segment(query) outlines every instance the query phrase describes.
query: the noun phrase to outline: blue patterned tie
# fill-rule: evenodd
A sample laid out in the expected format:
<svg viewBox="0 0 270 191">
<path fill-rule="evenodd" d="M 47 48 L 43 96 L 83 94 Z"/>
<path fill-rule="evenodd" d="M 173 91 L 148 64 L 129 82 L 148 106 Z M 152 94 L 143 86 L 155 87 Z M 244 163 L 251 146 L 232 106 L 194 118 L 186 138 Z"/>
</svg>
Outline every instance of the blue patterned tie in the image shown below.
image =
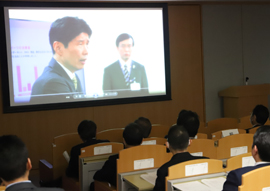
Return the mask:
<svg viewBox="0 0 270 191">
<path fill-rule="evenodd" d="M 127 65 L 124 65 L 124 74 L 125 80 L 127 87 L 129 84 L 129 74 L 127 69 Z"/>
</svg>

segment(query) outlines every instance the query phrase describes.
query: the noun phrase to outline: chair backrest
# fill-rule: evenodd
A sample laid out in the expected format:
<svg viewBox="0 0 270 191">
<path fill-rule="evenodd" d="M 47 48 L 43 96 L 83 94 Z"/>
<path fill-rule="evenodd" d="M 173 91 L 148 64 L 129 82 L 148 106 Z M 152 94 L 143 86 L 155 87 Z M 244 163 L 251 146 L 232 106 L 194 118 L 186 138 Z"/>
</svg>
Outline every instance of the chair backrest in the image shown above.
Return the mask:
<svg viewBox="0 0 270 191">
<path fill-rule="evenodd" d="M 224 170 L 229 171 L 234 170 L 238 168 L 241 168 L 247 166 L 253 166 L 255 165 L 255 161 L 252 156 L 250 152 L 248 153 L 246 153 L 229 158 L 226 163 L 227 163 L 226 165 L 226 169 Z"/>
<path fill-rule="evenodd" d="M 240 129 L 245 129 L 253 127 L 252 126 L 251 122 L 250 121 L 250 115 L 246 116 L 239 118 L 239 122 L 238 127 Z"/>
<path fill-rule="evenodd" d="M 63 154 L 64 151 L 67 151 L 69 155 L 72 147 L 81 143 L 82 143 L 82 141 L 79 136 L 78 133 L 71 133 L 67 134 L 64 134 L 53 138 L 53 145 L 52 143 L 53 149 L 53 163 L 52 161 L 53 169 L 53 178 L 56 179 L 62 176 L 64 173 L 68 165 L 68 163 L 64 157 Z"/>
<path fill-rule="evenodd" d="M 0 186 L 0 191 L 5 191 L 6 187 L 4 186 Z"/>
<path fill-rule="evenodd" d="M 214 144 L 214 141 L 210 139 L 193 139 L 190 145 L 187 150 L 193 155 L 200 156 L 205 156 L 210 158 L 211 159 L 216 159 L 217 157 L 217 149 Z"/>
<path fill-rule="evenodd" d="M 168 133 L 170 126 L 157 124 L 152 124 L 152 127 L 151 132 L 149 136 L 150 137 L 157 137 L 164 138 Z"/>
<path fill-rule="evenodd" d="M 223 166 L 223 162 L 221 160 L 213 159 L 195 159 L 197 160 L 192 160 L 185 162 L 180 163 L 172 166 L 168 168 L 168 175 L 166 178 L 166 189 L 168 180 L 172 180 L 186 177 L 191 176 L 199 175 L 204 174 L 210 174 L 215 173 L 224 172 Z"/>
<path fill-rule="evenodd" d="M 249 134 L 255 134 L 257 130 L 260 126 L 256 127 L 252 129 L 249 130 Z"/>
<path fill-rule="evenodd" d="M 209 136 L 205 133 L 197 133 L 196 138 L 197 139 L 207 139 L 208 137 Z"/>
<path fill-rule="evenodd" d="M 217 118 L 219 119 L 215 119 L 208 122 L 207 125 L 209 132 L 211 132 L 211 133 L 226 129 L 234 129 L 238 128 L 238 119 L 234 118 Z"/>
<path fill-rule="evenodd" d="M 172 155 L 171 153 L 167 153 L 166 150 L 166 146 L 160 145 L 139 145 L 141 146 L 137 146 L 122 150 L 119 153 L 119 158 L 117 161 L 117 174 L 122 173 L 141 170 L 154 168 L 158 168 L 159 167 L 171 159 Z M 148 164 L 146 165 L 143 164 Z"/>
<path fill-rule="evenodd" d="M 226 129 L 224 130 L 223 130 L 212 133 L 212 140 L 214 140 L 215 141 L 220 139 L 224 137 L 222 137 L 222 132 L 225 131 L 230 131 L 231 130 L 232 132 L 236 130 L 237 129 Z M 238 129 L 237 128 L 238 134 L 245 134 L 246 132 L 246 130 L 242 129 Z"/>
<path fill-rule="evenodd" d="M 241 191 L 264 191 L 269 190 L 270 186 L 269 176 L 268 176 L 270 173 L 270 166 L 265 166 L 267 167 L 263 167 L 253 170 L 242 175 L 242 185 L 238 187 L 238 190 Z"/>
<path fill-rule="evenodd" d="M 143 145 L 165 145 L 165 144 L 167 140 L 168 139 L 157 137 L 151 137 L 149 138 L 144 138 L 142 144 Z"/>
<path fill-rule="evenodd" d="M 113 129 L 109 129 L 102 131 L 101 131 L 96 134 L 96 138 L 98 139 L 109 140 L 111 142 L 117 142 L 122 143 L 123 141 L 123 134 L 124 128 L 117 128 Z"/>
<path fill-rule="evenodd" d="M 237 135 L 233 135 L 219 139 L 217 142 L 217 159 L 228 159 L 228 158 L 249 152 L 251 152 L 253 140 L 253 134 L 235 134 Z"/>
</svg>

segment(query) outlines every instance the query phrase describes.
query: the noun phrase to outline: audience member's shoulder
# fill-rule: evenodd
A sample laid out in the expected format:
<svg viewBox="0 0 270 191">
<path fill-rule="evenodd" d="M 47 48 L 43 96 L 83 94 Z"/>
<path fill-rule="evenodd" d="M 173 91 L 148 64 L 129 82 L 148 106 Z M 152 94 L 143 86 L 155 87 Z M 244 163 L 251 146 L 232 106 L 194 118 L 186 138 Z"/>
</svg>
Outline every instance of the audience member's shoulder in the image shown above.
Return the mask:
<svg viewBox="0 0 270 191">
<path fill-rule="evenodd" d="M 38 191 L 65 191 L 61 188 L 37 188 L 32 191 L 36 191 L 34 190 Z"/>
<path fill-rule="evenodd" d="M 109 158 L 109 160 L 117 160 L 119 158 L 119 154 L 113 154 L 115 155 L 111 155 Z"/>
</svg>

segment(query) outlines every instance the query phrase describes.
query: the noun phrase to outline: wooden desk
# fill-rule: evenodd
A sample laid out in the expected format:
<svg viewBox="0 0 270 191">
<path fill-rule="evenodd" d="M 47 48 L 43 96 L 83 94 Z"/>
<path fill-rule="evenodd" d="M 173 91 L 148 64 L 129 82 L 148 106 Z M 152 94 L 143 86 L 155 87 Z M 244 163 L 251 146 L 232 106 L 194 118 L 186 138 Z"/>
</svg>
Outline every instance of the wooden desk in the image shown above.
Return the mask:
<svg viewBox="0 0 270 191">
<path fill-rule="evenodd" d="M 176 179 L 172 180 L 168 180 L 167 185 L 167 191 L 174 191 L 175 189 L 178 190 L 173 186 L 179 183 L 189 182 L 192 181 L 197 181 L 195 180 L 199 181 L 203 179 L 214 178 L 222 177 L 226 177 L 227 173 L 225 172 L 221 172 L 219 173 L 207 174 L 203 175 L 195 176 L 184 178 Z"/>
<path fill-rule="evenodd" d="M 132 175 L 127 175 L 123 177 L 124 181 L 126 181 L 139 191 L 149 191 L 153 190 L 154 186 L 155 185 L 153 185 L 147 181 L 140 177 L 140 176 L 145 173 L 140 174 L 142 173 L 138 174 Z"/>
<path fill-rule="evenodd" d="M 118 190 L 123 190 L 134 189 L 138 191 L 152 191 L 154 187 L 152 184 L 140 177 L 140 175 L 151 172 L 158 170 L 156 169 L 148 169 L 150 170 L 145 170 L 129 172 L 125 173 L 118 174 L 118 178 L 119 182 L 118 184 L 119 186 Z"/>
</svg>

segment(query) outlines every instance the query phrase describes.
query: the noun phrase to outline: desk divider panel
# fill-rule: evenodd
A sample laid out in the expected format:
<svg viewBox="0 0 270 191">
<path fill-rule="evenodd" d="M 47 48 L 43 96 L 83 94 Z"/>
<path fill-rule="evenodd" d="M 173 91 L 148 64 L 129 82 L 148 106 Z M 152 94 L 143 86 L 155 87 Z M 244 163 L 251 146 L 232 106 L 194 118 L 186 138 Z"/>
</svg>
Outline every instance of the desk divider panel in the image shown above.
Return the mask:
<svg viewBox="0 0 270 191">
<path fill-rule="evenodd" d="M 170 128 L 170 126 L 158 124 L 153 124 L 152 127 L 149 137 L 158 137 L 163 138 L 167 135 Z"/>
<path fill-rule="evenodd" d="M 225 170 L 225 171 L 229 172 L 228 171 L 234 170 L 238 168 L 241 168 L 248 165 L 248 166 L 253 166 L 255 165 L 255 161 L 252 157 L 250 160 L 250 156 L 251 158 L 252 156 L 251 152 L 247 153 L 246 153 L 232 157 L 228 159 L 226 163 L 227 163 Z M 254 163 L 252 164 L 250 163 L 252 159 L 254 160 Z M 247 165 L 246 165 L 242 163 L 246 163 Z"/>
<path fill-rule="evenodd" d="M 149 138 L 145 138 L 143 139 L 143 143 L 141 144 L 146 145 L 165 145 L 165 144 L 167 140 L 168 139 L 157 137 L 151 137 Z"/>
<path fill-rule="evenodd" d="M 197 156 L 202 156 L 209 157 L 211 159 L 216 159 L 217 157 L 217 149 L 214 144 L 214 141 L 210 139 L 193 139 L 190 145 L 189 147 L 188 145 L 187 151 L 191 153 L 200 153 L 202 154 Z"/>
<path fill-rule="evenodd" d="M 123 143 L 123 134 L 124 128 L 115 128 L 113 129 L 109 129 L 102 131 L 98 132 L 96 135 L 96 137 L 97 139 L 108 140 L 111 142 L 114 142 Z"/>
<path fill-rule="evenodd" d="M 217 149 L 217 159 L 225 159 L 241 154 L 251 152 L 253 140 L 253 134 L 235 134 L 237 135 L 233 135 L 219 139 L 217 143 L 218 144 Z"/>
<path fill-rule="evenodd" d="M 192 168 L 192 165 L 205 165 L 205 168 L 207 165 L 207 173 L 205 170 L 205 172 L 194 175 L 190 175 L 190 177 L 205 174 L 210 174 L 224 172 L 223 166 L 223 162 L 221 160 L 213 159 L 194 159 L 196 160 L 192 160 L 185 162 L 180 163 L 169 167 L 168 171 L 168 175 L 166 178 L 166 188 L 168 187 L 167 185 L 169 180 L 171 180 L 183 178 L 187 177 L 188 171 L 187 173 L 188 168 Z M 199 168 L 195 166 L 194 166 L 194 168 Z"/>
<path fill-rule="evenodd" d="M 226 129 L 212 133 L 212 140 L 213 140 L 215 141 L 220 139 L 223 138 L 225 137 L 222 137 L 222 133 L 223 131 L 227 131 L 232 130 L 230 131 L 235 131 L 236 129 Z M 237 128 L 238 134 L 246 134 L 246 130 L 242 129 L 238 129 Z"/>
</svg>

